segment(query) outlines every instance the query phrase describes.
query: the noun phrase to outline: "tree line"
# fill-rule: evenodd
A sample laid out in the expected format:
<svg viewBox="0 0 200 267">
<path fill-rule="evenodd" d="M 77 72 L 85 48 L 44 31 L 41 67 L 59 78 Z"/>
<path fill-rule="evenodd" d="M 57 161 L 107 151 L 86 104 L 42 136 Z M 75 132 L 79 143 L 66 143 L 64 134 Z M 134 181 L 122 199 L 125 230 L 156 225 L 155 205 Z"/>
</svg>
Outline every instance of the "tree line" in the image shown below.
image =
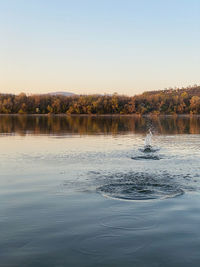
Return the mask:
<svg viewBox="0 0 200 267">
<path fill-rule="evenodd" d="M 195 86 L 179 89 L 177 88 L 157 91 L 145 92 L 143 94 L 132 96 L 133 97 L 115 94 L 111 95 L 76 95 L 70 96 L 45 94 L 43 95 L 26 95 L 24 92 L 18 95 L 10 94 L 0 94 L 0 113 L 3 114 L 98 114 L 142 114 L 196 114 L 200 114 L 200 86 Z"/>
</svg>

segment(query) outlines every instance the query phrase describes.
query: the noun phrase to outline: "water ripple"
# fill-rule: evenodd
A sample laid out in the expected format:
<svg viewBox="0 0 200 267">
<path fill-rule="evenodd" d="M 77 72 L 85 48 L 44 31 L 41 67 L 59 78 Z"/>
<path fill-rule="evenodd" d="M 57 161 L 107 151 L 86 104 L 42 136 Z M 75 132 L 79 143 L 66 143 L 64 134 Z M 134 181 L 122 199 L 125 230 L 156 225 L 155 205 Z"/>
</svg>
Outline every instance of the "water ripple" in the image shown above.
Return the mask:
<svg viewBox="0 0 200 267">
<path fill-rule="evenodd" d="M 152 229 L 156 227 L 157 223 L 156 219 L 147 220 L 147 214 L 141 213 L 136 212 L 135 214 L 117 214 L 108 216 L 102 219 L 100 223 L 103 226 L 107 228 L 115 229 L 132 231 L 141 230 L 148 230 Z M 151 218 L 155 218 L 152 215 L 151 213 Z"/>
<path fill-rule="evenodd" d="M 97 192 L 98 192 L 107 197 L 124 200 L 143 200 L 162 199 L 176 197 L 185 193 L 180 182 L 180 175 L 171 175 L 165 172 L 159 174 L 141 173 L 128 172 L 126 173 L 117 173 L 109 176 L 105 179 L 105 183 L 97 188 Z"/>
<path fill-rule="evenodd" d="M 102 193 L 104 195 L 109 197 L 116 198 L 124 200 L 143 200 L 158 199 L 162 199 L 166 198 L 175 197 L 183 194 L 185 192 L 181 189 L 175 187 L 171 185 L 159 184 L 145 184 L 123 183 L 118 183 L 116 184 L 109 184 L 98 188 L 98 191 Z"/>
</svg>

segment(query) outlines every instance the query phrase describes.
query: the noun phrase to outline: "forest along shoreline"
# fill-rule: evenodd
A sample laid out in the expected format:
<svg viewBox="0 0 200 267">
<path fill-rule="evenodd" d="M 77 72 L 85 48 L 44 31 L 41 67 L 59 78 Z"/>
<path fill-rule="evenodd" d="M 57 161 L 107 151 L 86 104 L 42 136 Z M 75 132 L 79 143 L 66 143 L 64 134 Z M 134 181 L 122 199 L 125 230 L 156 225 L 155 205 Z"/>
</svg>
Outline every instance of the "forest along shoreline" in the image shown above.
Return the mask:
<svg viewBox="0 0 200 267">
<path fill-rule="evenodd" d="M 86 115 L 155 115 L 171 115 L 200 114 L 200 86 L 193 86 L 195 87 L 190 87 L 178 89 L 169 89 L 157 91 L 149 91 L 142 94 L 133 96 L 119 95 L 116 93 L 112 95 L 78 95 L 66 96 L 61 94 L 59 95 L 46 94 L 28 95 L 22 93 L 18 95 L 10 94 L 0 94 L 0 114 L 29 114 L 33 115 L 48 114 Z"/>
</svg>

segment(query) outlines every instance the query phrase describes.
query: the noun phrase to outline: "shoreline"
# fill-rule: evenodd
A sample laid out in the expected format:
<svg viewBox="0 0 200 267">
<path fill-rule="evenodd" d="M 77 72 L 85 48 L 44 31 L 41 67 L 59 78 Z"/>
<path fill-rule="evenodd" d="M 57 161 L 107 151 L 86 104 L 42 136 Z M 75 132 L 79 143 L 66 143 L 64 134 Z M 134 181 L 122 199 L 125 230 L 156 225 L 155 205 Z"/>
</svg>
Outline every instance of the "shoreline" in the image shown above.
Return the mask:
<svg viewBox="0 0 200 267">
<path fill-rule="evenodd" d="M 55 116 L 56 117 L 62 116 L 63 117 L 199 117 L 200 115 L 200 114 L 67 114 L 63 113 L 57 114 L 22 114 L 14 113 L 6 114 L 2 113 L 0 116 L 38 116 L 51 117 Z"/>
</svg>

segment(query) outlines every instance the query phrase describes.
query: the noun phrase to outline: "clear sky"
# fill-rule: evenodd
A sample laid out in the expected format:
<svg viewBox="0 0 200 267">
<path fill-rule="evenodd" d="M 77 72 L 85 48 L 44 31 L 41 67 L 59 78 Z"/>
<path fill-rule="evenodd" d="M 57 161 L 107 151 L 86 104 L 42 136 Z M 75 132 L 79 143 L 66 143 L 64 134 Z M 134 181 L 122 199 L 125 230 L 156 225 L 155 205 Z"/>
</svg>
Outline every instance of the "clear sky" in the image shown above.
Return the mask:
<svg viewBox="0 0 200 267">
<path fill-rule="evenodd" d="M 157 90 L 172 86 L 181 87 L 200 83 L 200 0 L 195 0 L 0 0 L 0 92 L 18 93 L 22 91 L 28 93 L 42 93 L 54 91 L 68 91 L 76 93 L 111 93 L 115 92 L 131 95 L 147 90 Z"/>
</svg>

